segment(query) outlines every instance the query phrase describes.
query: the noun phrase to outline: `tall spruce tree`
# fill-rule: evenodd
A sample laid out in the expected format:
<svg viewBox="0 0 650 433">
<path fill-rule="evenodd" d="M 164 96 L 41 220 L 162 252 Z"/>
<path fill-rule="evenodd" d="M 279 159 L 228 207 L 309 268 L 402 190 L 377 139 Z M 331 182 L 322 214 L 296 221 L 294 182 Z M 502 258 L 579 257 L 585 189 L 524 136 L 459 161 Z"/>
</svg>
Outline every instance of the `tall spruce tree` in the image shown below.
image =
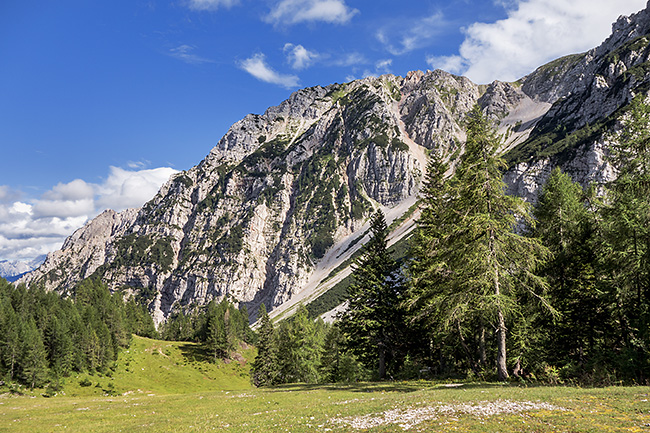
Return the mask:
<svg viewBox="0 0 650 433">
<path fill-rule="evenodd" d="M 275 384 L 278 376 L 277 355 L 277 349 L 275 343 L 275 332 L 274 327 L 267 312 L 264 303 L 259 308 L 260 327 L 258 333 L 259 337 L 257 346 L 258 352 L 256 357 L 251 367 L 251 381 L 256 387 L 267 386 Z"/>
<path fill-rule="evenodd" d="M 537 240 L 514 233 L 518 218 L 529 219 L 529 208 L 523 200 L 506 194 L 502 174 L 505 164 L 497 154 L 501 145 L 500 139 L 479 107 L 475 106 L 466 119 L 467 142 L 454 175 L 445 185 L 431 191 L 431 203 L 425 203 L 424 215 L 433 215 L 425 221 L 430 227 L 421 223 L 422 239 L 428 246 L 417 249 L 412 272 L 416 281 L 416 288 L 411 290 L 411 304 L 421 310 L 430 312 L 435 319 L 437 329 L 457 329 L 462 339 L 464 328 L 476 329 L 480 336 L 484 336 L 485 325 L 490 324 L 496 329 L 497 363 L 498 378 L 503 381 L 509 377 L 506 350 L 507 332 L 506 321 L 520 312 L 519 293 L 524 290 L 549 307 L 540 294 L 546 287 L 544 280 L 535 275 L 534 271 L 546 254 L 546 250 Z M 444 166 L 439 161 L 428 176 L 432 186 L 441 184 Z"/>
<path fill-rule="evenodd" d="M 349 289 L 348 308 L 341 317 L 340 326 L 349 348 L 368 369 L 376 371 L 379 379 L 385 379 L 387 372 L 387 364 L 395 354 L 399 341 L 399 333 L 402 328 L 403 318 L 399 295 L 400 287 L 397 264 L 391 257 L 387 249 L 387 238 L 388 232 L 384 214 L 378 209 L 371 218 L 371 238 L 363 247 L 363 255 L 357 260 L 352 274 L 354 282 Z"/>
</svg>

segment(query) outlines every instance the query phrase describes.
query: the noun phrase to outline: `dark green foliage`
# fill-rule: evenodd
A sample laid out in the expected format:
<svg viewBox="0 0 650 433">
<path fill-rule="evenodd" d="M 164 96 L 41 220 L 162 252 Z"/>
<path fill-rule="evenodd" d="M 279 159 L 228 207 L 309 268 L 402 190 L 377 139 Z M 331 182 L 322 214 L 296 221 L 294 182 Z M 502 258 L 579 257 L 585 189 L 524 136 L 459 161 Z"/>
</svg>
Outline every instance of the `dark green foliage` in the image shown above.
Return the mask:
<svg viewBox="0 0 650 433">
<path fill-rule="evenodd" d="M 185 188 L 189 188 L 189 187 L 193 186 L 193 181 L 185 174 L 180 174 L 174 178 L 174 182 L 177 184 L 181 185 Z"/>
<path fill-rule="evenodd" d="M 279 371 L 277 358 L 278 358 L 277 348 L 275 342 L 275 330 L 266 311 L 266 307 L 263 303 L 258 314 L 260 322 L 260 327 L 258 333 L 258 343 L 257 345 L 258 353 L 251 367 L 251 381 L 256 387 L 267 386 L 277 383 Z"/>
<path fill-rule="evenodd" d="M 75 289 L 75 300 L 65 299 L 52 292 L 48 293 L 38 288 L 26 289 L 24 285 L 13 286 L 0 278 L 0 376 L 9 381 L 19 381 L 31 387 L 41 387 L 50 381 L 52 390 L 57 387 L 60 379 L 76 371 L 106 372 L 116 359 L 119 348 L 128 346 L 130 333 L 147 329 L 150 336 L 155 336 L 153 321 L 147 312 L 130 301 L 127 309 L 120 293 L 111 294 L 105 285 L 96 279 L 88 279 L 79 283 Z M 137 320 L 127 320 L 132 315 L 137 316 Z M 135 312 L 129 314 L 129 308 Z"/>
<path fill-rule="evenodd" d="M 487 366 L 486 326 L 496 330 L 496 359 L 498 376 L 501 381 L 508 377 L 506 353 L 507 330 L 506 321 L 515 321 L 522 313 L 522 296 L 528 296 L 547 305 L 540 295 L 546 284 L 534 272 L 545 255 L 545 248 L 535 240 L 514 233 L 515 215 L 527 219 L 528 210 L 522 199 L 506 195 L 501 173 L 504 163 L 495 154 L 501 143 L 479 107 L 475 107 L 467 117 L 467 142 L 454 176 L 449 180 L 445 180 L 446 164 L 439 158 L 434 158 L 430 164 L 423 200 L 423 208 L 411 264 L 412 286 L 408 300 L 417 320 L 427 319 L 440 344 L 440 336 L 455 336 L 472 369 L 476 371 Z"/>
<path fill-rule="evenodd" d="M 338 324 L 333 324 L 327 331 L 324 339 L 320 367 L 319 366 L 320 382 L 325 383 L 331 383 L 344 382 L 348 383 L 366 379 L 368 374 L 354 356 L 348 349 L 345 337 Z"/>
<path fill-rule="evenodd" d="M 115 267 L 127 266 L 134 267 L 140 267 L 154 265 L 163 272 L 168 272 L 171 268 L 173 261 L 173 251 L 170 238 L 157 238 L 152 235 L 140 235 L 132 233 L 123 237 L 116 242 L 116 247 L 117 251 L 115 260 L 110 266 Z"/>
<path fill-rule="evenodd" d="M 248 310 L 244 307 L 240 310 L 225 297 L 221 302 L 212 301 L 202 308 L 194 309 L 192 313 L 179 312 L 170 317 L 162 327 L 161 332 L 162 339 L 178 341 L 188 341 L 203 343 L 204 347 L 209 355 L 209 359 L 214 362 L 218 359 L 226 359 L 230 357 L 232 351 L 236 350 L 242 342 L 250 344 L 254 342 L 254 336 L 249 326 Z"/>
<path fill-rule="evenodd" d="M 587 196 L 579 185 L 575 183 L 557 167 L 551 174 L 542 191 L 535 213 L 537 224 L 534 232 L 549 249 L 551 255 L 540 271 L 549 281 L 549 301 L 559 313 L 559 317 L 537 316 L 530 315 L 531 323 L 538 334 L 520 354 L 527 365 L 532 366 L 542 361 L 552 365 L 572 365 L 575 374 L 579 370 L 586 371 L 603 361 L 603 356 L 613 342 L 605 336 L 611 321 L 610 305 L 612 301 L 599 280 L 596 260 L 594 216 L 587 206 Z"/>
<path fill-rule="evenodd" d="M 340 326 L 347 340 L 348 347 L 369 370 L 375 371 L 379 379 L 385 379 L 387 374 L 399 360 L 400 329 L 403 329 L 402 309 L 400 307 L 400 297 L 401 283 L 396 262 L 390 256 L 386 246 L 387 228 L 383 213 L 378 211 L 372 216 L 371 227 L 372 238 L 363 246 L 363 254 L 358 260 L 353 271 L 354 284 L 349 288 L 348 308 L 342 316 Z"/>
<path fill-rule="evenodd" d="M 610 291 L 615 298 L 616 328 L 620 336 L 622 366 L 639 380 L 647 379 L 650 375 L 650 158 L 650 107 L 645 100 L 646 96 L 641 94 L 630 104 L 630 110 L 622 117 L 623 129 L 613 138 L 615 142 L 611 150 L 611 161 L 618 171 L 618 177 L 608 185 L 605 204 L 602 211 L 602 225 L 603 239 L 601 255 L 601 263 L 606 270 Z"/>
</svg>

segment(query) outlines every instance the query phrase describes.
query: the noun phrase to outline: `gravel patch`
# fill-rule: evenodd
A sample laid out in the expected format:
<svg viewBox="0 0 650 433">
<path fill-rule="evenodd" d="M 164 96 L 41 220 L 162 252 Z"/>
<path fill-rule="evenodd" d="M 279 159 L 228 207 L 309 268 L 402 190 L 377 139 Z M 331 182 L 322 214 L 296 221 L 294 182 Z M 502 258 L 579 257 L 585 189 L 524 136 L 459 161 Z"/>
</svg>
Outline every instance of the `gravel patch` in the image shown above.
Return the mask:
<svg viewBox="0 0 650 433">
<path fill-rule="evenodd" d="M 526 401 L 520 402 L 505 400 L 499 400 L 491 402 L 485 401 L 475 403 L 453 404 L 445 404 L 441 403 L 435 406 L 416 407 L 405 409 L 396 409 L 388 410 L 378 414 L 372 414 L 356 417 L 334 418 L 329 421 L 336 424 L 344 424 L 356 429 L 367 429 L 384 425 L 393 424 L 399 425 L 402 429 L 407 430 L 425 421 L 438 419 L 442 416 L 446 417 L 461 414 L 469 415 L 481 418 L 504 414 L 512 414 L 537 410 L 563 411 L 567 409 L 546 403 L 538 403 Z"/>
</svg>

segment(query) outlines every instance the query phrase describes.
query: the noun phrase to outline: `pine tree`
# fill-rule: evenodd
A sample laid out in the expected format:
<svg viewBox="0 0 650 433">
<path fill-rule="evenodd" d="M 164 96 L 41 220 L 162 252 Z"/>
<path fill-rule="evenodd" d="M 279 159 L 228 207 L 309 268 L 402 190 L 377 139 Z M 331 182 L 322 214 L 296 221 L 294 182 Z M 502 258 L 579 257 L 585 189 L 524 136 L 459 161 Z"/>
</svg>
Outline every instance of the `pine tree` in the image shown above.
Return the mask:
<svg viewBox="0 0 650 433">
<path fill-rule="evenodd" d="M 256 387 L 272 385 L 276 383 L 278 373 L 277 360 L 277 349 L 275 345 L 275 331 L 272 323 L 267 313 L 265 305 L 261 304 L 258 315 L 260 322 L 258 343 L 257 347 L 258 351 L 257 355 L 251 367 L 251 381 Z"/>
<path fill-rule="evenodd" d="M 429 203 L 423 214 L 433 213 L 430 223 L 434 228 L 424 235 L 433 252 L 427 253 L 423 247 L 411 270 L 417 280 L 426 282 L 411 290 L 411 304 L 432 314 L 438 329 L 451 330 L 455 328 L 462 340 L 466 328 L 479 333 L 478 341 L 483 342 L 486 324 L 491 324 L 497 330 L 497 373 L 500 380 L 508 379 L 506 348 L 507 334 L 506 320 L 521 311 L 518 301 L 519 292 L 524 290 L 548 306 L 538 292 L 545 289 L 545 282 L 533 273 L 546 254 L 546 250 L 537 240 L 514 233 L 518 218 L 528 219 L 529 209 L 522 199 L 506 195 L 502 178 L 503 160 L 496 155 L 502 143 L 477 105 L 468 115 L 466 122 L 467 139 L 464 152 L 453 177 L 442 187 L 432 192 L 440 202 Z M 443 168 L 438 168 L 429 176 L 440 185 Z M 464 347 L 469 354 L 471 348 Z"/>
<path fill-rule="evenodd" d="M 381 210 L 376 210 L 371 219 L 371 238 L 363 247 L 363 255 L 357 260 L 352 274 L 354 282 L 349 289 L 348 307 L 341 317 L 340 325 L 350 349 L 367 368 L 377 371 L 379 379 L 386 379 L 388 361 L 395 355 L 399 340 L 399 332 L 403 325 L 403 316 L 399 296 L 400 288 L 397 265 L 388 252 L 387 247 L 387 228 L 384 216 Z"/>
</svg>

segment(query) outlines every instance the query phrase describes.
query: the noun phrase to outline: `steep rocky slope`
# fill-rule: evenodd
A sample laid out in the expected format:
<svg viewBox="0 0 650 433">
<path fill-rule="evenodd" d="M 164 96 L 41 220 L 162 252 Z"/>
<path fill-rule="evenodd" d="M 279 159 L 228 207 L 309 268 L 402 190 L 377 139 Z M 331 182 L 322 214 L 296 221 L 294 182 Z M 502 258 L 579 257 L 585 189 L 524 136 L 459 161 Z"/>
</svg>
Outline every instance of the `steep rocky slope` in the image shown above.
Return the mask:
<svg viewBox="0 0 650 433">
<path fill-rule="evenodd" d="M 262 301 L 270 308 L 286 305 L 317 289 L 321 280 L 360 246 L 359 237 L 366 229 L 366 220 L 373 208 L 382 207 L 392 221 L 415 203 L 428 152 L 439 152 L 453 160 L 463 148 L 462 117 L 477 103 L 492 117 L 505 137 L 504 150 L 511 167 L 504 176 L 513 192 L 533 200 L 553 165 L 560 165 L 582 183 L 607 180 L 613 175 L 603 157 L 607 144 L 603 134 L 616 126 L 616 117 L 637 92 L 648 92 L 650 13 L 647 9 L 631 17 L 622 17 L 613 27 L 613 35 L 599 47 L 586 53 L 558 59 L 514 83 L 473 84 L 469 79 L 439 71 L 410 73 L 404 78 L 391 75 L 296 91 L 289 99 L 259 115 L 249 115 L 233 125 L 200 165 L 174 176 L 145 207 L 117 214 L 108 210 L 71 236 L 60 251 L 50 254 L 43 265 L 22 280 L 65 293 L 84 277 L 99 276 L 113 289 L 125 289 L 145 296 L 158 324 L 173 311 L 227 296 L 247 304 L 253 312 Z"/>
</svg>

